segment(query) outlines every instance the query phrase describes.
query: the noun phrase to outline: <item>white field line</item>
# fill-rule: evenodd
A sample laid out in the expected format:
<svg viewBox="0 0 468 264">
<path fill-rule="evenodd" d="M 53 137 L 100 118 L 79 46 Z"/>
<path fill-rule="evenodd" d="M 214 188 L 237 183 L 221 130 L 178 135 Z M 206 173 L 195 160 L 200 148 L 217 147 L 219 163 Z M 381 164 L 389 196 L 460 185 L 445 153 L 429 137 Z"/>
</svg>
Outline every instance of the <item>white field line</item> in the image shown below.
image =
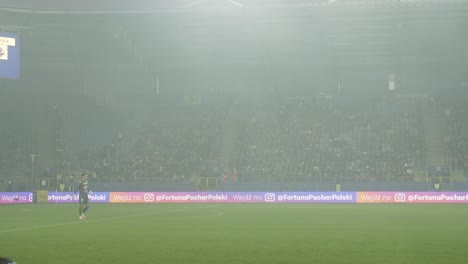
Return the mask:
<svg viewBox="0 0 468 264">
<path fill-rule="evenodd" d="M 212 213 L 199 215 L 181 216 L 176 216 L 164 217 L 164 219 L 179 219 L 198 218 L 210 218 L 212 217 L 224 215 L 224 213 L 220 212 L 214 212 Z M 113 219 L 109 220 L 109 222 L 111 221 L 115 223 L 123 223 L 131 221 L 129 218 L 125 218 L 127 219 Z M 84 220 L 84 222 L 93 222 L 93 220 Z"/>
<path fill-rule="evenodd" d="M 105 218 L 94 220 L 77 220 L 72 222 L 58 223 L 57 224 L 41 225 L 29 227 L 20 228 L 5 230 L 0 230 L 0 234 L 2 233 L 6 233 L 22 231 L 26 231 L 47 228 L 56 227 L 69 225 L 80 224 L 100 222 L 110 221 L 115 220 L 133 218 L 162 214 L 168 213 L 181 212 L 218 207 L 223 205 L 212 205 L 212 206 L 188 208 L 173 210 L 159 211 L 150 213 L 142 214 L 137 214 L 115 217 Z M 203 215 L 193 216 L 194 217 L 204 217 L 219 216 L 224 214 L 216 211 L 216 214 Z M 189 215 L 184 217 L 191 218 Z"/>
</svg>

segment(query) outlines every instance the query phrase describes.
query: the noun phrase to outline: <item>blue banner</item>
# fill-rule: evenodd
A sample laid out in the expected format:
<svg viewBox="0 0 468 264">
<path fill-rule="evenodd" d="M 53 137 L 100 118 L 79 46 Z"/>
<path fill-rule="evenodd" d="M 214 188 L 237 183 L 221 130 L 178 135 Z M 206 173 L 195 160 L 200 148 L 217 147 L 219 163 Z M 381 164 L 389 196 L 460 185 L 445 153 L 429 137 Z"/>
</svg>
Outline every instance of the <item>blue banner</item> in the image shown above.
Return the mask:
<svg viewBox="0 0 468 264">
<path fill-rule="evenodd" d="M 19 73 L 20 51 L 20 46 L 19 35 L 16 33 L 10 33 L 0 32 L 0 78 L 19 79 Z"/>
<path fill-rule="evenodd" d="M 450 204 L 468 204 L 468 192 L 95 192 L 88 195 L 90 203 L 359 203 L 400 203 L 404 204 L 413 203 Z M 0 192 L 0 204 L 10 204 L 33 203 L 33 194 L 30 192 Z M 52 191 L 48 193 L 48 203 L 78 203 L 78 198 L 73 192 L 56 192 Z"/>
<path fill-rule="evenodd" d="M 356 203 L 356 192 L 110 192 L 110 203 Z"/>
<path fill-rule="evenodd" d="M 52 191 L 48 193 L 48 203 L 78 203 L 78 196 L 73 193 L 74 192 L 54 192 Z M 89 202 L 92 203 L 109 203 L 109 192 L 95 192 L 91 194 L 88 194 Z"/>
</svg>

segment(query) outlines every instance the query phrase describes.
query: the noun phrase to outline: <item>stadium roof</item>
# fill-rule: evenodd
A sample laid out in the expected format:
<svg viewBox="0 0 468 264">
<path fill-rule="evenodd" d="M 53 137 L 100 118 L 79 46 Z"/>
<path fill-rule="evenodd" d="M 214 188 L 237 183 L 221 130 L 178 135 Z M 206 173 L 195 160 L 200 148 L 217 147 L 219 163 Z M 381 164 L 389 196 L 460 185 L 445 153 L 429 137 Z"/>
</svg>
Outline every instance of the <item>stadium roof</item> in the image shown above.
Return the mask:
<svg viewBox="0 0 468 264">
<path fill-rule="evenodd" d="M 150 71 L 169 69 L 195 69 L 210 74 L 223 68 L 228 75 L 233 69 L 241 69 L 247 75 L 260 71 L 270 78 L 275 78 L 286 69 L 300 76 L 308 76 L 315 71 L 318 79 L 326 70 L 331 76 L 341 69 L 356 69 L 363 66 L 366 70 L 380 68 L 387 73 L 398 67 L 466 69 L 468 58 L 468 1 L 464 0 L 234 0 L 139 0 L 132 1 L 114 0 L 93 1 L 89 0 L 0 0 L 0 30 L 19 31 L 21 35 L 22 59 L 23 68 L 44 67 L 46 61 L 56 65 L 72 64 L 79 68 L 87 68 L 103 64 L 103 68 L 116 67 L 142 67 Z"/>
<path fill-rule="evenodd" d="M 373 7 L 378 6 L 382 7 L 409 6 L 423 7 L 426 6 L 458 6 L 467 4 L 465 0 L 362 0 L 102 0 L 98 1 L 88 0 L 82 0 L 78 1 L 70 0 L 0 0 L 0 10 L 14 11 L 17 12 L 56 13 L 60 12 L 65 13 L 116 12 L 124 12 L 128 13 L 133 12 L 147 13 L 156 12 L 184 12 L 193 10 L 217 8 L 299 8 L 323 6 L 332 7 L 338 6 L 353 7 Z"/>
</svg>

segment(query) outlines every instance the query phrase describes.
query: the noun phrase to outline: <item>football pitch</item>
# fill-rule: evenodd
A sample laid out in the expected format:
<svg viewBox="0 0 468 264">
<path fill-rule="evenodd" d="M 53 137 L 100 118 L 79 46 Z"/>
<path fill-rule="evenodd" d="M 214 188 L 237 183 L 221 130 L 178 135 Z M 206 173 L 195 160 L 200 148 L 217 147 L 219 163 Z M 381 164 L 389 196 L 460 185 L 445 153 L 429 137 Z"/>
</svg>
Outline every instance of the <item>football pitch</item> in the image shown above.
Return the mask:
<svg viewBox="0 0 468 264">
<path fill-rule="evenodd" d="M 468 210 L 467 205 L 341 204 L 93 204 L 87 214 L 87 220 L 79 221 L 77 204 L 35 204 L 31 205 L 0 205 L 0 256 L 6 256 L 21 264 L 56 264 L 166 263 L 215 264 L 224 263 L 322 263 L 326 264 L 337 263 L 391 263 L 398 264 L 465 263 L 468 259 Z"/>
</svg>

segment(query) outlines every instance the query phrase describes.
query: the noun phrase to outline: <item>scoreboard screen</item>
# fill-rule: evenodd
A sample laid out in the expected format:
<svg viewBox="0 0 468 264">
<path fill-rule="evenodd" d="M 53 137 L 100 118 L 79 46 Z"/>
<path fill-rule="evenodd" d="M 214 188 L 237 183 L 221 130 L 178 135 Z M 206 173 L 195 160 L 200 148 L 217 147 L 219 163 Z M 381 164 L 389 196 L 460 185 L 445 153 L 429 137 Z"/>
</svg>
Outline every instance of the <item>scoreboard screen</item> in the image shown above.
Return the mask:
<svg viewBox="0 0 468 264">
<path fill-rule="evenodd" d="M 13 33 L 0 32 L 0 78 L 19 79 L 19 48 L 20 50 L 19 43 L 19 34 Z"/>
</svg>

